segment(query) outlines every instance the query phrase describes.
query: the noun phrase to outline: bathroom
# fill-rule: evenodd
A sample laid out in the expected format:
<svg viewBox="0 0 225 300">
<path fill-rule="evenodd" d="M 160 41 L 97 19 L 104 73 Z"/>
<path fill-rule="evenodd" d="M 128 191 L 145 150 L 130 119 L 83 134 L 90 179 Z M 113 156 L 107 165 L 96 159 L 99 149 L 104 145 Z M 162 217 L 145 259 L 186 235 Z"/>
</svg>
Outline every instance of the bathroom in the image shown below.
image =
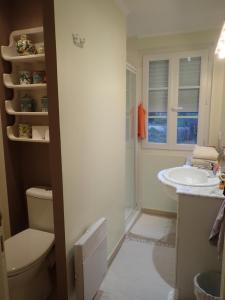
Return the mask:
<svg viewBox="0 0 225 300">
<path fill-rule="evenodd" d="M 222 198 L 214 194 L 207 198 L 209 206 L 204 206 L 205 196 L 193 197 L 186 195 L 181 199 L 174 199 L 159 179 L 157 174 L 162 170 L 182 166 L 192 155 L 194 145 L 218 147 L 222 145 L 225 138 L 223 115 L 225 111 L 225 60 L 217 58 L 215 51 L 225 17 L 225 6 L 222 0 L 177 1 L 117 0 L 47 0 L 43 1 L 23 0 L 2 0 L 0 12 L 1 79 L 0 86 L 0 110 L 1 114 L 0 147 L 0 209 L 3 216 L 3 234 L 6 246 L 18 234 L 33 228 L 48 233 L 47 242 L 38 244 L 38 237 L 33 236 L 32 251 L 27 250 L 29 243 L 24 239 L 13 244 L 14 250 L 13 257 L 23 264 L 21 253 L 26 257 L 48 255 L 48 266 L 50 270 L 51 292 L 46 292 L 51 299 L 85 299 L 78 295 L 78 264 L 74 265 L 75 247 L 89 227 L 105 217 L 106 222 L 107 253 L 108 273 L 104 262 L 103 281 L 95 298 L 117 300 L 153 300 L 176 299 L 175 268 L 182 265 L 176 264 L 176 253 L 180 249 L 175 244 L 177 219 L 186 227 L 183 237 L 194 227 L 182 221 L 195 220 L 196 213 L 214 205 L 202 218 L 202 228 L 210 229 L 217 214 Z M 183 115 L 179 109 L 184 105 L 178 101 L 179 73 L 179 59 L 183 59 L 183 65 L 190 63 L 195 72 L 187 79 L 195 80 L 197 72 L 202 80 L 192 84 L 191 115 Z M 12 288 L 3 256 L 0 263 L 0 298 L 8 300 L 8 290 L 12 300 L 20 285 L 23 294 L 29 285 L 26 277 Z M 161 91 L 150 84 L 151 71 L 147 68 L 153 62 L 153 67 L 161 67 L 158 74 L 168 86 L 162 86 L 159 104 L 152 101 L 147 94 Z M 16 52 L 15 43 L 25 34 L 35 44 L 37 52 L 24 56 Z M 199 204 L 195 212 L 178 219 L 177 203 L 191 200 Z M 39 207 L 34 205 L 46 199 L 43 213 L 49 213 L 44 221 L 48 223 L 48 229 L 32 226 L 32 218 L 44 219 Z M 25 111 L 17 105 L 19 97 L 25 103 L 35 100 L 38 106 L 31 111 Z M 217 249 L 205 240 L 207 247 L 217 270 Z M 194 250 L 184 241 L 180 261 L 187 261 L 181 257 Z M 15 76 L 27 77 L 34 83 L 20 84 Z M 37 292 L 41 283 L 36 280 L 36 285 L 29 292 L 40 298 Z M 208 265 L 202 262 L 197 273 L 207 271 Z M 188 284 L 188 293 L 192 293 L 193 278 Z M 179 130 L 180 139 L 188 143 L 176 142 L 176 134 Z M 11 270 L 12 274 L 19 277 L 19 270 Z M 94 278 L 100 268 L 92 268 Z M 193 300 L 183 296 L 177 300 Z M 24 272 L 29 269 L 19 265 Z M 188 272 L 179 277 L 185 279 Z M 49 99 L 47 110 L 45 99 Z M 211 224 L 203 224 L 203 219 Z M 198 240 L 197 232 L 193 239 Z M 181 127 L 175 129 L 180 121 Z M 139 121 L 142 130 L 138 130 Z"/>
</svg>

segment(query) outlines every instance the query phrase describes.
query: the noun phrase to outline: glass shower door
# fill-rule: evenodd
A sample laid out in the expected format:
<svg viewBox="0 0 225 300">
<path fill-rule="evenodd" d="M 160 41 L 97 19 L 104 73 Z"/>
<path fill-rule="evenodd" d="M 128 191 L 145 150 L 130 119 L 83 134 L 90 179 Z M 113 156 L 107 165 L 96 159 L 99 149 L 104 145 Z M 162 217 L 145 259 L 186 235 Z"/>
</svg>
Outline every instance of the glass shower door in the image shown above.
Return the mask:
<svg viewBox="0 0 225 300">
<path fill-rule="evenodd" d="M 136 209 L 136 178 L 135 174 L 136 170 L 135 166 L 136 160 L 136 152 L 135 148 L 136 140 L 136 132 L 137 134 L 136 125 L 136 73 L 134 69 L 130 67 L 127 67 L 126 74 L 126 195 L 125 216 L 125 220 L 129 220 L 128 219 Z"/>
</svg>

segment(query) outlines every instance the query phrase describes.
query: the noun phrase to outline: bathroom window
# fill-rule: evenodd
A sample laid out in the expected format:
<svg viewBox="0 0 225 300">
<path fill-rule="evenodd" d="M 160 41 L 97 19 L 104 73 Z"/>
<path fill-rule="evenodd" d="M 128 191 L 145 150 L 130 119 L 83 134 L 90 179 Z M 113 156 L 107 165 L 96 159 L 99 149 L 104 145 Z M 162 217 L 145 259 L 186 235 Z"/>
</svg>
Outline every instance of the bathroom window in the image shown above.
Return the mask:
<svg viewBox="0 0 225 300">
<path fill-rule="evenodd" d="M 202 126 L 204 116 L 207 120 L 208 111 L 206 78 L 207 76 L 207 53 L 203 51 L 201 52 L 177 53 L 162 56 L 158 55 L 146 56 L 144 58 L 143 90 L 144 100 L 147 110 L 147 138 L 144 145 L 155 148 L 172 149 L 190 149 L 197 143 L 204 143 L 204 134 L 208 130 Z"/>
</svg>

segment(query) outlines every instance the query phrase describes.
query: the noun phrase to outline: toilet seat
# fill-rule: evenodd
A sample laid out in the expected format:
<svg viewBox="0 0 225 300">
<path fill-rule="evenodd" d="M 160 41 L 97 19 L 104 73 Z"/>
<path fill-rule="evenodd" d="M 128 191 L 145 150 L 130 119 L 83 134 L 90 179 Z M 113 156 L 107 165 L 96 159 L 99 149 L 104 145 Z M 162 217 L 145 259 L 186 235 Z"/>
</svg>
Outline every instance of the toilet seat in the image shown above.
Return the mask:
<svg viewBox="0 0 225 300">
<path fill-rule="evenodd" d="M 5 252 L 7 269 L 8 277 L 17 275 L 24 272 L 31 267 L 31 266 L 39 261 L 46 256 L 46 255 L 50 250 L 53 245 L 54 241 L 54 234 L 42 231 L 29 228 L 13 236 L 6 240 L 4 244 L 5 246 Z"/>
</svg>

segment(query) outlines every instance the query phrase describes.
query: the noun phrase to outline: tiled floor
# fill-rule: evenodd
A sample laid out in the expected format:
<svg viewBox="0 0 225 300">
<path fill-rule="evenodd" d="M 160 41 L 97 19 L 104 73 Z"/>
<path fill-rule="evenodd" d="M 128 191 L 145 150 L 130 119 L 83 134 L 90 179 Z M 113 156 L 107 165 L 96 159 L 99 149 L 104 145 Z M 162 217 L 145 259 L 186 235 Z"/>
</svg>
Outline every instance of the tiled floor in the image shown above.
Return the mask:
<svg viewBox="0 0 225 300">
<path fill-rule="evenodd" d="M 110 267 L 105 279 L 102 284 L 98 295 L 95 299 L 102 300 L 170 300 L 169 295 L 173 290 L 175 279 L 175 249 L 174 242 L 175 224 L 174 220 L 159 217 L 155 217 L 148 215 L 142 215 L 137 222 L 128 235 L 115 259 Z M 167 239 L 168 235 L 171 238 Z"/>
</svg>

